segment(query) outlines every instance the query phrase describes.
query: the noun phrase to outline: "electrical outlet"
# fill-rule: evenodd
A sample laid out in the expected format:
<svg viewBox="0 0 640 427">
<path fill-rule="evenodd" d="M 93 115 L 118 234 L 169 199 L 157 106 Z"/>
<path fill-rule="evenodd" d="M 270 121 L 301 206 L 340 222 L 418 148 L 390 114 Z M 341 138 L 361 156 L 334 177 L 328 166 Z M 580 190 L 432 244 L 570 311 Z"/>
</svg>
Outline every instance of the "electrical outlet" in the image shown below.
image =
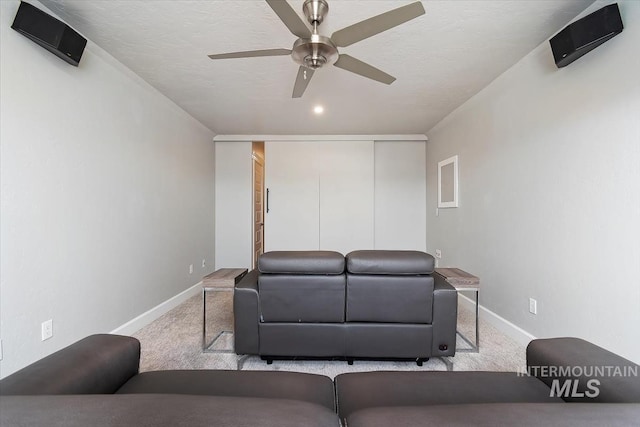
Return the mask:
<svg viewBox="0 0 640 427">
<path fill-rule="evenodd" d="M 189 274 L 193 274 L 193 264 L 190 264 L 189 269 Z"/>
<path fill-rule="evenodd" d="M 204 258 L 202 261 L 202 268 L 205 268 L 206 266 L 206 261 Z"/>
<path fill-rule="evenodd" d="M 53 328 L 52 319 L 50 319 L 41 323 L 41 337 L 42 341 L 44 341 L 52 337 L 53 335 Z"/>
<path fill-rule="evenodd" d="M 537 302 L 535 299 L 531 298 L 529 298 L 529 312 L 532 314 L 536 315 L 537 313 Z"/>
<path fill-rule="evenodd" d="M 435 252 L 435 257 L 439 259 L 443 258 L 442 257 L 442 251 L 440 249 L 436 249 Z"/>
</svg>

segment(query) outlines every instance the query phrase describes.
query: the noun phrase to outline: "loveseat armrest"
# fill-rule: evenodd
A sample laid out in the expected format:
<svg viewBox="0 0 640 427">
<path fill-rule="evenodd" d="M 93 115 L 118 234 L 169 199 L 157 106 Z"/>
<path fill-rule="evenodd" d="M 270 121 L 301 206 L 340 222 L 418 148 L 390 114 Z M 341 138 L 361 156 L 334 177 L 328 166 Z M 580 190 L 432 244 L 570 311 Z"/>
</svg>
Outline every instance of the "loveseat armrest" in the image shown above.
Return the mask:
<svg viewBox="0 0 640 427">
<path fill-rule="evenodd" d="M 85 394 L 113 394 L 126 382 L 139 372 L 140 344 L 138 340 L 132 337 L 106 334 L 99 334 L 87 337 L 44 358 L 8 376 L 0 381 L 0 395 L 38 395 Z"/>
<path fill-rule="evenodd" d="M 258 270 L 252 270 L 242 278 L 240 282 L 235 285 L 234 294 L 234 349 L 237 354 L 258 354 L 259 350 L 259 329 L 260 315 L 258 285 Z"/>
<path fill-rule="evenodd" d="M 458 302 L 458 294 L 455 288 L 448 283 L 440 275 L 434 274 L 433 323 L 433 329 L 432 352 L 432 357 L 454 356 L 456 347 L 457 310 Z"/>
<path fill-rule="evenodd" d="M 551 392 L 569 402 L 640 403 L 640 366 L 605 349 L 582 339 L 569 337 L 546 339 L 537 339 L 530 342 L 526 351 L 528 373 L 538 378 L 551 388 Z"/>
</svg>

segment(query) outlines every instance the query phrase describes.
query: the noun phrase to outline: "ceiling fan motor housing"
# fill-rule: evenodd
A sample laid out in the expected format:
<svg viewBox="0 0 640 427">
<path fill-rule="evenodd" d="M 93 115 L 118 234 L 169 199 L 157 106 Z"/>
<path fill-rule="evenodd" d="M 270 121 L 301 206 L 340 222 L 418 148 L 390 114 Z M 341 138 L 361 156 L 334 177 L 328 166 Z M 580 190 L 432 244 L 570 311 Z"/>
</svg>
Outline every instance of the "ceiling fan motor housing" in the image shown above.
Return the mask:
<svg viewBox="0 0 640 427">
<path fill-rule="evenodd" d="M 328 4 L 326 0 L 306 0 L 303 5 L 303 12 L 308 21 L 313 27 L 313 32 L 310 38 L 299 38 L 294 44 L 291 55 L 294 61 L 300 65 L 315 70 L 327 64 L 332 65 L 338 60 L 338 52 L 337 48 L 330 38 L 322 36 L 317 33 L 317 26 L 322 23 L 329 10 Z"/>
<path fill-rule="evenodd" d="M 334 43 L 327 37 L 316 34 L 313 34 L 310 39 L 299 39 L 294 43 L 291 55 L 295 62 L 308 68 L 315 69 L 319 68 L 327 64 L 332 65 L 338 60 L 338 50 Z"/>
</svg>

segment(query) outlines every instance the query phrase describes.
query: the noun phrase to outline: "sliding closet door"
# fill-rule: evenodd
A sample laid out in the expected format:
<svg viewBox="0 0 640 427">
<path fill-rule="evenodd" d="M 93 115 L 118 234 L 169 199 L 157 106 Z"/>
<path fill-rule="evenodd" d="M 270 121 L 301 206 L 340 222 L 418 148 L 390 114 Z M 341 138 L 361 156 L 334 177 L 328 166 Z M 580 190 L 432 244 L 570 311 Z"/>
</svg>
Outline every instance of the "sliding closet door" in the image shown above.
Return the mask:
<svg viewBox="0 0 640 427">
<path fill-rule="evenodd" d="M 271 142 L 267 141 L 265 145 L 265 186 L 268 192 L 267 196 L 265 216 L 265 251 L 282 250 L 317 250 L 319 246 L 319 175 L 317 167 L 317 156 L 315 142 Z"/>
<path fill-rule="evenodd" d="M 319 206 L 320 210 L 319 221 L 320 250 L 334 250 L 345 254 L 356 249 L 373 249 L 374 243 L 374 148 L 373 141 L 318 141 L 318 167 L 320 175 Z"/>
<path fill-rule="evenodd" d="M 385 249 L 426 250 L 426 143 L 422 141 L 375 141 L 375 243 L 376 249 Z"/>
</svg>

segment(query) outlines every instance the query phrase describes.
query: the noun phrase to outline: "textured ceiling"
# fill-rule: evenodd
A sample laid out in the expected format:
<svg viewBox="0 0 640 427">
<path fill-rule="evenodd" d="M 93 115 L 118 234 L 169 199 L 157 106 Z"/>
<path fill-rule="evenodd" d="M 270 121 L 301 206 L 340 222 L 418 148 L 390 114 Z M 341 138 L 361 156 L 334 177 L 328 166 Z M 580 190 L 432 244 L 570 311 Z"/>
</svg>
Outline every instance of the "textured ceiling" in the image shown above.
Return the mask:
<svg viewBox="0 0 640 427">
<path fill-rule="evenodd" d="M 296 39 L 263 0 L 220 1 L 154 0 L 42 0 L 43 4 L 84 35 L 104 49 L 217 134 L 422 134 L 561 28 L 589 5 L 593 0 L 423 1 L 426 14 L 407 23 L 340 50 L 395 76 L 398 80 L 388 86 L 331 66 L 316 71 L 303 97 L 292 100 L 291 94 L 298 67 L 289 56 L 211 60 L 207 54 L 274 48 L 290 49 Z M 328 37 L 336 30 L 406 4 L 411 1 L 379 1 L 329 0 L 330 12 L 318 31 Z M 302 18 L 302 0 L 291 0 L 290 4 Z M 316 103 L 325 106 L 324 115 L 315 116 L 311 110 Z"/>
</svg>

